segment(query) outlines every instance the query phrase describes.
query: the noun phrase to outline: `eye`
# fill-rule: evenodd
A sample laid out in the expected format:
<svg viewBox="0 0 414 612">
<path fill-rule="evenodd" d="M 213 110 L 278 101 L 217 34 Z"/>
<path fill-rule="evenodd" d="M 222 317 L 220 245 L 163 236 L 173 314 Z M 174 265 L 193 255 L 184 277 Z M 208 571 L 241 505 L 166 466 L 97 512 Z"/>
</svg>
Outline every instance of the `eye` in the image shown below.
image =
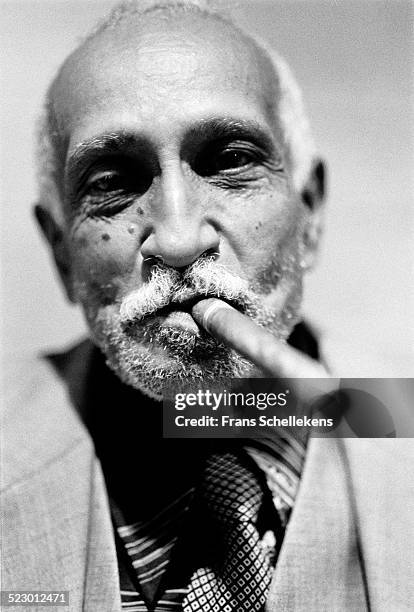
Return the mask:
<svg viewBox="0 0 414 612">
<path fill-rule="evenodd" d="M 250 152 L 239 150 L 230 150 L 223 150 L 215 159 L 214 166 L 217 172 L 240 168 L 249 165 L 253 160 L 253 156 Z"/>
<path fill-rule="evenodd" d="M 84 190 L 85 195 L 99 197 L 114 195 L 120 195 L 133 194 L 139 196 L 146 192 L 152 183 L 152 173 L 143 165 L 137 168 L 135 167 L 127 167 L 120 169 L 107 169 L 97 170 L 91 174 L 86 183 Z"/>
<path fill-rule="evenodd" d="M 126 178 L 118 173 L 112 172 L 105 172 L 98 175 L 94 178 L 89 181 L 86 188 L 89 194 L 102 194 L 110 192 L 119 191 L 127 188 L 127 182 Z"/>
<path fill-rule="evenodd" d="M 245 169 L 246 170 L 261 159 L 261 153 L 254 145 L 248 142 L 242 142 L 234 141 L 230 143 L 216 143 L 200 152 L 195 161 L 194 168 L 198 175 L 208 177 L 222 174 L 227 175 L 239 173 Z"/>
</svg>

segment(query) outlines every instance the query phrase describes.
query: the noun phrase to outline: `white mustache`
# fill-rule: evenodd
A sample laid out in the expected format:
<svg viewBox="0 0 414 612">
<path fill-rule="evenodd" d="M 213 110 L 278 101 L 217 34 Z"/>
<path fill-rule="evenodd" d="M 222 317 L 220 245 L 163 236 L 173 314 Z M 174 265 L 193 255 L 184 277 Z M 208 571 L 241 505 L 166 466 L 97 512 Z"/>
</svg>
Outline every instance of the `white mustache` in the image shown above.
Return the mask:
<svg viewBox="0 0 414 612">
<path fill-rule="evenodd" d="M 140 321 L 172 303 L 180 303 L 197 298 L 210 297 L 218 297 L 230 302 L 252 316 L 258 309 L 257 298 L 250 290 L 247 281 L 231 273 L 221 265 L 216 263 L 212 258 L 207 257 L 196 261 L 182 273 L 164 264 L 158 264 L 154 267 L 149 281 L 139 288 L 133 291 L 124 298 L 120 307 L 120 323 L 125 327 Z"/>
</svg>

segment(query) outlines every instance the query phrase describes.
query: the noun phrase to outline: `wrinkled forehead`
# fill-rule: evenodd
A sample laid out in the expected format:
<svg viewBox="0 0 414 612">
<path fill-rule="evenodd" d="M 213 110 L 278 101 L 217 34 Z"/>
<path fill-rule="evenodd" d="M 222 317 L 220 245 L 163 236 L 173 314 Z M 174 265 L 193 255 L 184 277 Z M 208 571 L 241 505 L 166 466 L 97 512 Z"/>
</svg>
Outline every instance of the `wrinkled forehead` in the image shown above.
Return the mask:
<svg viewBox="0 0 414 612">
<path fill-rule="evenodd" d="M 144 113 L 148 108 L 162 112 L 167 100 L 172 105 L 185 97 L 193 99 L 194 103 L 204 105 L 218 97 L 228 100 L 230 112 L 233 103 L 235 113 L 239 113 L 243 106 L 254 105 L 269 123 L 275 120 L 275 98 L 277 101 L 277 82 L 271 62 L 250 38 L 229 23 L 213 16 L 180 12 L 173 14 L 159 11 L 144 15 L 134 15 L 110 29 L 104 30 L 88 40 L 70 56 L 63 66 L 51 89 L 52 106 L 59 133 L 67 137 L 85 118 L 101 111 L 120 115 L 133 105 Z"/>
</svg>

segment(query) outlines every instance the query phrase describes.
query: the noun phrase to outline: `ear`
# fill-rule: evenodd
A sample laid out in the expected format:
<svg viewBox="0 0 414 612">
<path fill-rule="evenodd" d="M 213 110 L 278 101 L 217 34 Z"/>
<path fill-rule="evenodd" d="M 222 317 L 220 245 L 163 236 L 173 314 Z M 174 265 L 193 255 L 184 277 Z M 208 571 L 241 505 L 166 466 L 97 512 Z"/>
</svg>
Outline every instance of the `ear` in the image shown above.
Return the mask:
<svg viewBox="0 0 414 612">
<path fill-rule="evenodd" d="M 317 159 L 313 164 L 307 180 L 300 194 L 303 204 L 308 210 L 308 216 L 304 231 L 303 238 L 304 252 L 302 266 L 306 269 L 310 269 L 314 266 L 317 256 L 323 228 L 325 193 L 326 176 L 325 165 L 322 160 Z"/>
<path fill-rule="evenodd" d="M 34 207 L 34 215 L 41 230 L 51 248 L 57 268 L 67 296 L 72 303 L 77 303 L 74 295 L 69 251 L 65 236 L 63 221 L 57 218 L 47 206 L 37 203 Z"/>
</svg>

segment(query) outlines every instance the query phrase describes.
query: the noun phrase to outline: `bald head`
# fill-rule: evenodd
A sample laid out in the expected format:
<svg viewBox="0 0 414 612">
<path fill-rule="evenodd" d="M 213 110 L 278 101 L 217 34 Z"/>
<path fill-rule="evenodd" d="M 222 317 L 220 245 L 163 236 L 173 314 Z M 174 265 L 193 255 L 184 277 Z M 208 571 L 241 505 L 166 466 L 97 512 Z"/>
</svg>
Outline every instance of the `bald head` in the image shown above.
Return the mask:
<svg viewBox="0 0 414 612">
<path fill-rule="evenodd" d="M 203 13 L 197 8 L 190 11 L 187 4 L 183 5 L 174 3 L 166 7 L 132 12 L 127 20 L 125 14 L 110 27 L 101 27 L 84 41 L 65 62 L 51 88 L 50 99 L 60 135 L 65 136 L 80 119 L 79 115 L 88 111 L 91 104 L 95 109 L 102 104 L 109 89 L 116 83 L 121 97 L 125 98 L 125 92 L 136 93 L 136 101 L 142 108 L 146 101 L 140 98 L 140 88 L 152 84 L 153 91 L 150 104 L 157 104 L 163 86 L 170 86 L 178 92 L 185 90 L 190 94 L 195 81 L 205 89 L 206 96 L 211 97 L 215 88 L 220 88 L 222 95 L 229 95 L 234 91 L 243 90 L 251 97 L 257 99 L 269 121 L 274 123 L 274 100 L 279 97 L 278 84 L 270 60 L 254 41 L 230 23 L 210 13 Z M 112 112 L 117 112 L 115 99 Z M 125 75 L 131 75 L 131 79 L 125 79 Z"/>
<path fill-rule="evenodd" d="M 291 168 L 293 182 L 299 190 L 309 173 L 314 156 L 314 148 L 299 89 L 289 69 L 282 59 L 243 31 L 226 15 L 200 0 L 131 1 L 120 5 L 91 32 L 61 67 L 48 92 L 45 115 L 40 128 L 40 176 L 41 197 L 44 202 L 62 199 L 64 161 L 70 144 L 68 134 L 92 107 L 97 108 L 107 96 L 108 83 L 114 84 L 125 73 L 139 73 L 141 80 L 151 80 L 154 85 L 151 105 L 157 100 L 156 84 L 162 75 L 164 83 L 169 80 L 177 90 L 180 86 L 191 91 L 193 75 L 204 76 L 206 98 L 210 97 L 220 82 L 223 92 L 244 88 L 249 96 L 259 99 L 264 114 L 284 147 L 284 153 Z M 120 96 L 127 86 L 124 80 L 119 90 Z M 95 95 L 90 95 L 92 82 Z M 114 98 L 113 112 L 118 103 Z"/>
</svg>

